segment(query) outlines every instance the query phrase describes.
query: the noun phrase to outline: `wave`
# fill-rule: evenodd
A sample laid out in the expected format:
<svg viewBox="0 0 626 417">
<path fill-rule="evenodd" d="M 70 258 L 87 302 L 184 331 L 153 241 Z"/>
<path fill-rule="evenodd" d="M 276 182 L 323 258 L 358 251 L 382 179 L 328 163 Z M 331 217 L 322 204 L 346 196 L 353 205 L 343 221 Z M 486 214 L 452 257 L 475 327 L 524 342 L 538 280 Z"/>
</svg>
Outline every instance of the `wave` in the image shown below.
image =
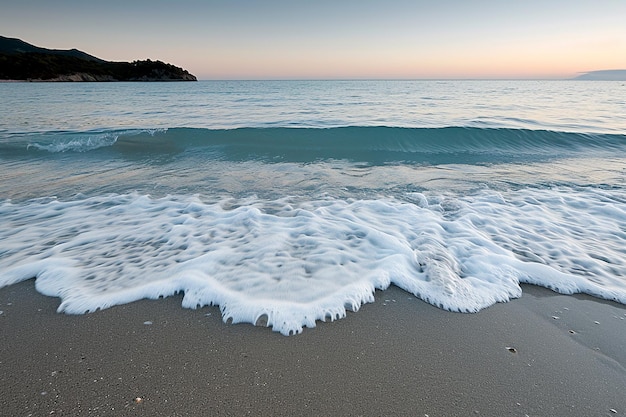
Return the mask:
<svg viewBox="0 0 626 417">
<path fill-rule="evenodd" d="M 66 201 L 47 199 L 16 204 L 9 202 L 0 203 L 0 288 L 36 276 L 38 292 L 63 299 L 58 311 L 79 314 L 144 298 L 154 299 L 184 292 L 183 306 L 190 308 L 212 304 L 220 306 L 225 321 L 263 323 L 284 334 L 300 333 L 304 327 L 314 327 L 317 320 L 335 320 L 373 300 L 373 292 L 393 284 L 434 305 L 451 311 L 472 312 L 521 296 L 520 282 L 541 285 L 564 294 L 581 292 L 626 304 L 626 200 L 623 192 L 590 188 L 564 189 L 527 189 L 503 193 L 484 191 L 468 196 L 453 197 L 412 193 L 403 201 L 397 199 L 357 200 L 324 199 L 298 203 L 287 198 L 275 200 L 222 200 L 210 204 L 197 197 L 181 196 L 156 199 L 140 194 L 112 195 Z"/>
<path fill-rule="evenodd" d="M 106 152 L 106 156 L 138 156 L 159 154 L 176 154 L 187 151 L 204 152 L 211 158 L 234 161 L 257 160 L 268 162 L 307 162 L 335 159 L 377 164 L 396 163 L 451 164 L 462 163 L 471 164 L 542 160 L 560 157 L 588 156 L 589 152 L 597 154 L 612 154 L 626 151 L 626 135 L 564 132 L 541 130 L 465 127 L 424 128 L 380 127 L 363 127 L 354 126 L 330 128 L 248 128 L 224 129 L 180 128 L 100 131 L 94 132 L 58 132 L 18 135 L 0 140 L 0 147 L 4 154 L 31 152 L 63 153 L 72 152 Z"/>
</svg>

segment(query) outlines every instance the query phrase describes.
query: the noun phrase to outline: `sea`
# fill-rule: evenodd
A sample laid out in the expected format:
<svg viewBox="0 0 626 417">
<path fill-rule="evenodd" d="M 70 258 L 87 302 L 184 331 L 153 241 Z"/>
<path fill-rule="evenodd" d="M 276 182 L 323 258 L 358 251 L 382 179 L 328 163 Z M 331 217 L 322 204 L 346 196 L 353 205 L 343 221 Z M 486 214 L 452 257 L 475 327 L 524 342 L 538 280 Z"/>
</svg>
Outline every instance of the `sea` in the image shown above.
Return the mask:
<svg viewBox="0 0 626 417">
<path fill-rule="evenodd" d="M 207 81 L 180 83 L 0 83 L 0 288 L 33 278 L 39 293 L 60 298 L 59 313 L 82 314 L 142 299 L 157 299 L 183 293 L 182 308 L 218 305 L 225 322 L 262 324 L 285 335 L 297 334 L 321 321 L 336 320 L 374 300 L 374 293 L 394 285 L 431 304 L 449 311 L 471 313 L 522 296 L 521 283 L 538 285 L 562 294 L 582 293 L 626 305 L 626 84 L 618 81 L 540 80 L 295 81 Z"/>
</svg>

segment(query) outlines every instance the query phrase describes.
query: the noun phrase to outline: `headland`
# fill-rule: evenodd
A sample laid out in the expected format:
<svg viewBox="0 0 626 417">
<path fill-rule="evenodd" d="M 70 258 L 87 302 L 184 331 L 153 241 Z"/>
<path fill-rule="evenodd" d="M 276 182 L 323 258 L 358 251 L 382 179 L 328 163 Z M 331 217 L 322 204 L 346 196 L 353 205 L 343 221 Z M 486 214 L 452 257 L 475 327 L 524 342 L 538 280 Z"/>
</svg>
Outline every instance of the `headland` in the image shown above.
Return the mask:
<svg viewBox="0 0 626 417">
<path fill-rule="evenodd" d="M 158 60 L 154 61 L 149 59 L 130 62 L 120 62 L 106 61 L 76 49 L 62 50 L 41 48 L 18 39 L 0 36 L 0 80 L 23 81 L 41 81 L 82 82 L 141 81 L 197 81 L 196 77 L 186 70 Z"/>
</svg>

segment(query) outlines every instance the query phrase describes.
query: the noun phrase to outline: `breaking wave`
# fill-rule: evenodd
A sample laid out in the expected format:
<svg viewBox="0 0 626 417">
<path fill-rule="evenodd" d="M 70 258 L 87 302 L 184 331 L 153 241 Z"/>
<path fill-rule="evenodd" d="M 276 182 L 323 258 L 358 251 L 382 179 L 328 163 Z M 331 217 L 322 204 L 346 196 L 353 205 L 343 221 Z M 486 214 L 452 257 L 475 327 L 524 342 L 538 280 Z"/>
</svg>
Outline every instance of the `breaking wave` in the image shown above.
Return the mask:
<svg viewBox="0 0 626 417">
<path fill-rule="evenodd" d="M 626 195 L 620 190 L 549 188 L 500 192 L 484 191 L 468 196 L 451 196 L 410 193 L 402 201 L 394 198 L 362 200 L 325 199 L 306 201 L 249 199 L 245 200 L 225 199 L 211 204 L 190 196 L 154 198 L 139 194 L 110 195 L 64 201 L 50 199 L 0 204 L 0 216 L 3 226 L 0 232 L 0 287 L 35 277 L 38 291 L 63 299 L 58 310 L 76 315 L 144 298 L 157 298 L 184 292 L 183 307 L 219 305 L 225 321 L 256 323 L 262 319 L 276 331 L 287 335 L 301 332 L 304 327 L 314 327 L 317 320 L 334 320 L 372 300 L 374 291 L 393 284 L 440 308 L 471 313 L 521 295 L 520 283 L 532 283 L 566 294 L 581 292 L 626 304 Z"/>
<path fill-rule="evenodd" d="M 556 157 L 572 157 L 590 152 L 609 154 L 626 151 L 626 135 L 614 134 L 589 134 L 540 130 L 463 127 L 428 128 L 380 127 L 354 127 L 329 128 L 247 128 L 227 129 L 181 128 L 92 132 L 64 132 L 33 134 L 24 137 L 4 138 L 0 146 L 13 152 L 42 151 L 53 153 L 66 152 L 108 152 L 106 156 L 142 155 L 173 154 L 187 151 L 206 152 L 215 158 L 234 161 L 257 160 L 268 162 L 310 162 L 320 160 L 337 159 L 377 164 L 395 163 L 450 164 L 456 163 L 477 164 L 520 161 L 525 162 L 550 159 Z"/>
</svg>

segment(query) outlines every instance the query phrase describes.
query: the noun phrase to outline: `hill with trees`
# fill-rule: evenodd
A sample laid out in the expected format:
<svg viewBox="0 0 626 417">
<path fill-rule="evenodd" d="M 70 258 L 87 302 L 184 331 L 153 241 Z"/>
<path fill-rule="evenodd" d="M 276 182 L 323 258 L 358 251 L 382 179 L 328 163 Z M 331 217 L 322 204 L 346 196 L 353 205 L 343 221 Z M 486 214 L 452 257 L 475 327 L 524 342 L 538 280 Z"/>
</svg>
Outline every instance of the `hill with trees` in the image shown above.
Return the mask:
<svg viewBox="0 0 626 417">
<path fill-rule="evenodd" d="M 103 60 L 76 49 L 63 50 L 40 48 L 18 39 L 0 36 L 0 80 L 39 81 L 196 81 L 196 77 L 180 67 L 159 61 L 153 61 L 149 59 L 130 62 L 116 62 Z"/>
</svg>

